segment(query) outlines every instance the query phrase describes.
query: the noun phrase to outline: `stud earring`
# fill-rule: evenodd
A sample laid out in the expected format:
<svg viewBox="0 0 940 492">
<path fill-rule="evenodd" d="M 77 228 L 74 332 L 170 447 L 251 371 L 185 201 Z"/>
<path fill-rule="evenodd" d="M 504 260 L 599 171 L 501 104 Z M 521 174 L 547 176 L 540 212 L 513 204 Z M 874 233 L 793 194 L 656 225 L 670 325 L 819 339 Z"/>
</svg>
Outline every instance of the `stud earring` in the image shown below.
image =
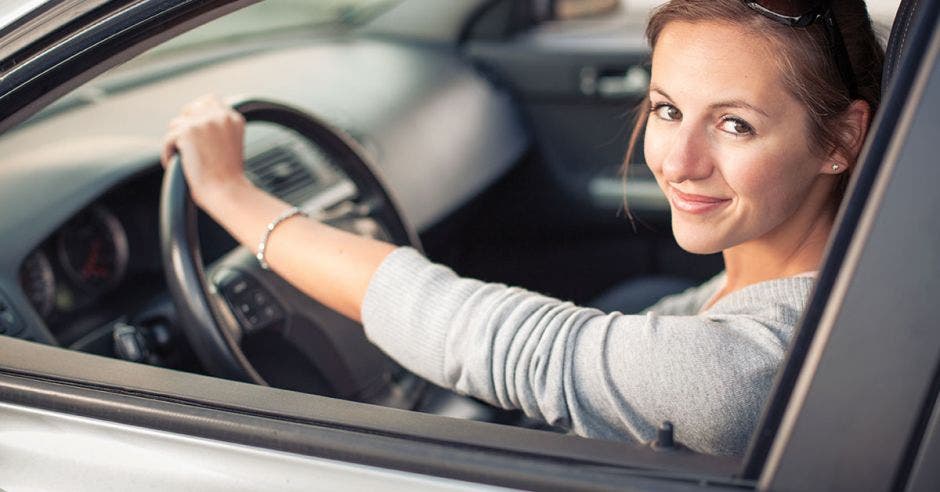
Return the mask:
<svg viewBox="0 0 940 492">
<path fill-rule="evenodd" d="M 833 163 L 832 166 L 832 170 L 834 171 L 838 171 L 839 167 L 840 167 L 839 164 L 835 163 Z"/>
</svg>

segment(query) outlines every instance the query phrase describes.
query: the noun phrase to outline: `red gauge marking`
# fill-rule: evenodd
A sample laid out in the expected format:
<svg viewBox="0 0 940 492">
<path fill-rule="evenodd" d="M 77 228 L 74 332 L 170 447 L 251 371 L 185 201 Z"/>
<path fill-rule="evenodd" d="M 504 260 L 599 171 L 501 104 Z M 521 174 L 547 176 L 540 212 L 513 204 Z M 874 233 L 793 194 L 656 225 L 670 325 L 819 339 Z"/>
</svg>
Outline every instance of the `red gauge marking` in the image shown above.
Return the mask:
<svg viewBox="0 0 940 492">
<path fill-rule="evenodd" d="M 109 273 L 106 268 L 99 263 L 99 259 L 102 242 L 99 238 L 92 242 L 90 250 L 82 269 L 81 274 L 83 279 L 87 280 L 93 278 L 103 279 L 108 277 Z"/>
</svg>

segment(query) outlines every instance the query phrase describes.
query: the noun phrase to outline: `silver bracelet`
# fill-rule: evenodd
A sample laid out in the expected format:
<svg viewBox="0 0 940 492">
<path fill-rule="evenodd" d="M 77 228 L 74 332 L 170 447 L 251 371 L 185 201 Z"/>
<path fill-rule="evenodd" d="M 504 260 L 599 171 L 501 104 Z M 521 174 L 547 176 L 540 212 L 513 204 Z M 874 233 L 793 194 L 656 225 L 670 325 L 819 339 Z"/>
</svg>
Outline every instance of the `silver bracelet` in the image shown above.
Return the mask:
<svg viewBox="0 0 940 492">
<path fill-rule="evenodd" d="M 268 264 L 265 260 L 265 253 L 269 237 L 276 227 L 286 220 L 295 216 L 299 216 L 308 217 L 308 214 L 304 211 L 297 207 L 293 207 L 283 212 L 268 224 L 263 234 L 258 247 L 258 251 L 256 257 L 262 269 L 266 270 L 270 269 Z"/>
</svg>

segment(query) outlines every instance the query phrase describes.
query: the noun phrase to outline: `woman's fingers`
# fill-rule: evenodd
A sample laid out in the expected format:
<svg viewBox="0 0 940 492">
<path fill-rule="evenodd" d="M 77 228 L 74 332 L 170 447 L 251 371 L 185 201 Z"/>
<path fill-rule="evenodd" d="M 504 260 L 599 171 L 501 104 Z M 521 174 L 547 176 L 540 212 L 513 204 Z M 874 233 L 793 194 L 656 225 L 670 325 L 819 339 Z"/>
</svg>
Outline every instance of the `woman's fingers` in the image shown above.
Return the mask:
<svg viewBox="0 0 940 492">
<path fill-rule="evenodd" d="M 177 152 L 176 143 L 178 136 L 177 132 L 171 128 L 165 135 L 163 138 L 160 160 L 163 167 L 166 168 L 173 156 Z"/>
<path fill-rule="evenodd" d="M 161 164 L 166 168 L 175 153 L 179 153 L 183 161 L 185 174 L 194 197 L 199 203 L 201 198 L 216 195 L 215 191 L 225 189 L 234 184 L 240 184 L 245 179 L 242 158 L 245 118 L 214 94 L 199 98 L 185 105 L 177 116 L 169 121 L 160 154 Z"/>
<path fill-rule="evenodd" d="M 180 140 L 186 140 L 187 144 L 204 139 L 201 135 L 208 133 L 206 129 L 212 125 L 223 126 L 233 117 L 228 113 L 236 113 L 219 98 L 213 94 L 208 94 L 200 97 L 188 103 L 181 108 L 180 113 L 169 121 L 167 132 L 163 139 L 160 159 L 163 167 L 167 166 L 175 153 L 180 152 L 184 146 Z"/>
</svg>

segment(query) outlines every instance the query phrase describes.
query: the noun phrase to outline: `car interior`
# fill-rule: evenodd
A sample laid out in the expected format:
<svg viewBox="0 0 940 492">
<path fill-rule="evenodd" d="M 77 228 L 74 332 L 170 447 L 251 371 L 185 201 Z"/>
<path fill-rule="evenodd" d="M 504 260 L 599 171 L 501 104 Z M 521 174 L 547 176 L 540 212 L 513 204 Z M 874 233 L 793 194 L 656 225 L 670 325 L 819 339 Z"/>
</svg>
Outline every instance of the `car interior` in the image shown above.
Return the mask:
<svg viewBox="0 0 940 492">
<path fill-rule="evenodd" d="M 155 152 L 166 123 L 186 101 L 203 93 L 245 94 L 302 108 L 356 141 L 359 154 L 381 173 L 414 233 L 399 235 L 397 242 L 418 246 L 430 257 L 468 276 L 516 285 L 584 304 L 618 281 L 641 275 L 676 275 L 702 281 L 720 268 L 717 259 L 687 256 L 673 243 L 668 230 L 668 207 L 642 165 L 631 165 L 629 186 L 642 192 L 630 209 L 638 224 L 625 217 L 619 169 L 634 106 L 648 79 L 640 20 L 612 15 L 539 26 L 507 40 L 505 23 L 536 14 L 494 5 L 478 12 L 462 34 L 460 50 L 414 42 L 401 21 L 378 16 L 374 22 L 322 29 L 262 30 L 225 43 L 203 33 L 232 28 L 207 25 L 171 47 L 121 66 L 79 88 L 3 137 L 5 201 L 19 204 L 24 216 L 5 215 L 8 231 L 30 225 L 13 236 L 22 257 L 9 303 L 47 329 L 16 334 L 90 353 L 198 372 L 216 364 L 192 349 L 165 283 L 158 230 L 162 170 Z M 237 288 L 275 300 L 259 312 L 278 310 L 275 329 L 259 330 L 242 340 L 244 353 L 261 378 L 235 370 L 230 376 L 313 393 L 371 401 L 388 380 L 397 380 L 398 368 L 364 341 L 360 330 L 314 303 L 283 301 L 298 296 L 285 284 L 261 272 L 225 232 L 204 215 L 199 218 L 201 255 L 222 292 Z M 361 193 L 322 145 L 270 123 L 251 123 L 246 136 L 246 173 L 260 186 L 291 203 L 319 211 L 342 227 L 387 238 L 390 224 L 363 219 L 349 209 Z M 281 16 L 286 4 L 262 3 L 215 22 L 247 23 L 253 15 Z M 635 53 L 591 53 L 597 39 L 634 49 Z M 226 299 L 244 326 L 255 313 L 236 309 L 248 298 L 232 293 Z M 379 1 L 372 8 L 393 8 L 387 15 L 407 16 L 408 4 L 392 7 Z M 475 404 L 474 417 L 493 419 L 493 412 Z M 442 402 L 426 402 L 427 407 L 441 411 Z M 413 407 L 411 399 L 395 405 Z M 590 43 L 578 37 L 591 32 Z"/>
<path fill-rule="evenodd" d="M 107 357 L 367 403 L 506 424 L 546 428 L 514 411 L 504 411 L 423 383 L 372 346 L 357 325 L 302 295 L 274 274 L 261 270 L 252 255 L 169 184 L 159 161 L 159 145 L 167 123 L 186 102 L 208 92 L 231 98 L 249 117 L 245 148 L 246 175 L 261 188 L 340 228 L 414 247 L 465 276 L 519 286 L 586 306 L 629 280 L 655 278 L 697 284 L 720 272 L 722 258 L 682 252 L 669 231 L 669 208 L 638 152 L 630 163 L 622 163 L 636 110 L 649 79 L 648 50 L 643 35 L 647 9 L 621 6 L 566 14 L 538 8 L 539 2 L 466 2 L 449 9 L 420 1 L 372 1 L 311 12 L 309 19 L 296 19 L 297 2 L 269 0 L 247 7 L 191 31 L 94 78 L 0 136 L 0 233 L 5 252 L 0 277 L 0 326 L 6 335 Z"/>
</svg>

